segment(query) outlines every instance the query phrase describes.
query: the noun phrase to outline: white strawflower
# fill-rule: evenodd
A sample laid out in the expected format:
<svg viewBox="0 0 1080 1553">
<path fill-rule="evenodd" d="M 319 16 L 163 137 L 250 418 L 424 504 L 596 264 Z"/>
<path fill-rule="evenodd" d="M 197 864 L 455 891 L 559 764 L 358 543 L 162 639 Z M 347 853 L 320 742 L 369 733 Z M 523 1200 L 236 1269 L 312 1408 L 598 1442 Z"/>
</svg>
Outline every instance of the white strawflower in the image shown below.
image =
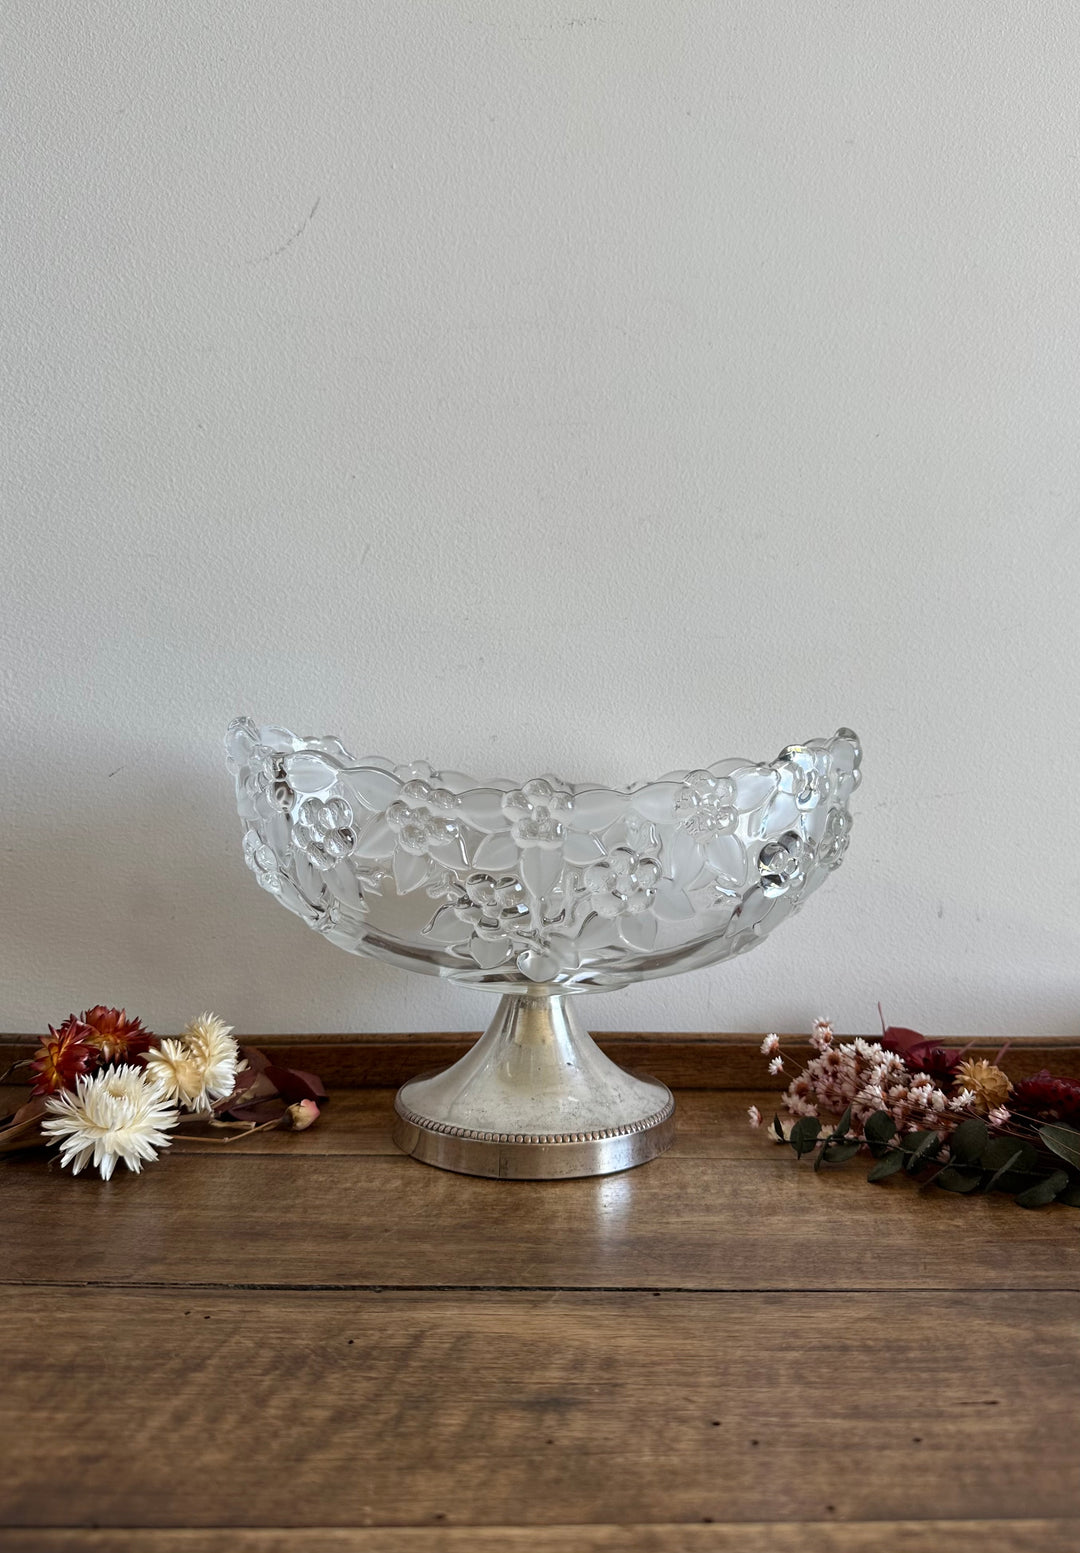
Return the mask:
<svg viewBox="0 0 1080 1553">
<path fill-rule="evenodd" d="M 165 1131 L 177 1125 L 178 1115 L 161 1091 L 138 1067 L 123 1064 L 77 1080 L 75 1093 L 65 1091 L 47 1097 L 46 1104 L 51 1116 L 42 1123 L 41 1131 L 61 1144 L 61 1166 L 71 1165 L 75 1175 L 91 1160 L 103 1180 L 110 1179 L 118 1159 L 122 1159 L 130 1170 L 139 1173 L 143 1162 L 155 1160 L 158 1150 L 172 1142 Z"/>
<path fill-rule="evenodd" d="M 222 1099 L 232 1094 L 240 1062 L 238 1044 L 232 1036 L 232 1028 L 214 1014 L 203 1013 L 180 1034 L 189 1049 L 204 1063 L 206 1091 L 210 1099 Z"/>
<path fill-rule="evenodd" d="M 223 1099 L 234 1091 L 239 1064 L 239 1052 L 230 1027 L 214 1015 L 204 1013 L 186 1027 L 176 1039 L 163 1039 L 156 1050 L 151 1050 L 146 1057 L 147 1072 L 167 1096 L 193 1112 L 208 1113 L 215 1100 Z"/>
<path fill-rule="evenodd" d="M 209 1110 L 209 1102 L 205 1100 L 204 1070 L 202 1064 L 180 1039 L 165 1038 L 160 1041 L 157 1049 L 149 1051 L 146 1058 L 146 1071 L 151 1081 L 155 1083 L 166 1097 L 191 1111 Z"/>
<path fill-rule="evenodd" d="M 776 1056 L 768 1063 L 768 1071 L 770 1075 L 776 1075 L 783 1071 L 784 1065 L 782 1056 Z"/>
<path fill-rule="evenodd" d="M 756 1105 L 751 1105 L 748 1109 L 748 1119 L 750 1127 L 755 1129 L 760 1128 L 762 1121 L 760 1110 Z"/>
<path fill-rule="evenodd" d="M 772 1056 L 779 1052 L 780 1046 L 779 1034 L 774 1033 L 766 1035 L 761 1044 L 760 1049 L 763 1055 Z"/>
</svg>

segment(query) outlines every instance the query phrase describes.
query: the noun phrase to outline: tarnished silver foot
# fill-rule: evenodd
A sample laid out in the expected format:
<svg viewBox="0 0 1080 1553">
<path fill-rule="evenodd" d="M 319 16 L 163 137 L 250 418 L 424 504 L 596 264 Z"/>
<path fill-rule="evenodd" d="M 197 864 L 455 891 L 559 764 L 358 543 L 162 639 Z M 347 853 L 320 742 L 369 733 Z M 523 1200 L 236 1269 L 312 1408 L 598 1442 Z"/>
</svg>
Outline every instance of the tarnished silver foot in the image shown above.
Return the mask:
<svg viewBox="0 0 1080 1553">
<path fill-rule="evenodd" d="M 539 992 L 504 996 L 489 1027 L 465 1057 L 439 1075 L 411 1080 L 397 1093 L 394 1141 L 400 1149 L 424 1162 L 461 1173 L 508 1179 L 550 1179 L 607 1174 L 642 1164 L 669 1148 L 674 1136 L 674 1099 L 665 1084 L 626 1072 L 600 1051 L 573 1011 L 570 997 Z"/>
</svg>

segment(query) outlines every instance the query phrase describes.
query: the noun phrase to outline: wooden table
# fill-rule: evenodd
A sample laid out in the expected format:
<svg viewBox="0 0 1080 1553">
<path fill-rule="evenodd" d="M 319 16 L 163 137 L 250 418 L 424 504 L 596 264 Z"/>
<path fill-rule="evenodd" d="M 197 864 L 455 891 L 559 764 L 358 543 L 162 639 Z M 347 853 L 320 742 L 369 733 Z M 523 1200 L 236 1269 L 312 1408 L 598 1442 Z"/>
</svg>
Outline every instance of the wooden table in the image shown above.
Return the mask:
<svg viewBox="0 0 1080 1553">
<path fill-rule="evenodd" d="M 919 1194 L 905 1180 L 871 1188 L 856 1166 L 816 1175 L 745 1124 L 751 1100 L 772 1112 L 773 1095 L 691 1089 L 679 1095 L 679 1140 L 669 1156 L 621 1176 L 550 1184 L 502 1183 L 448 1175 L 397 1155 L 389 1141 L 392 1090 L 338 1091 L 317 1128 L 211 1149 L 179 1146 L 142 1176 L 73 1179 L 39 1153 L 0 1160 L 4 1236 L 0 1544 L 5 1553 L 497 1553 L 811 1553 L 1074 1552 L 1080 1547 L 1080 1213 L 1061 1207 L 1028 1213 L 1001 1199 Z"/>
</svg>

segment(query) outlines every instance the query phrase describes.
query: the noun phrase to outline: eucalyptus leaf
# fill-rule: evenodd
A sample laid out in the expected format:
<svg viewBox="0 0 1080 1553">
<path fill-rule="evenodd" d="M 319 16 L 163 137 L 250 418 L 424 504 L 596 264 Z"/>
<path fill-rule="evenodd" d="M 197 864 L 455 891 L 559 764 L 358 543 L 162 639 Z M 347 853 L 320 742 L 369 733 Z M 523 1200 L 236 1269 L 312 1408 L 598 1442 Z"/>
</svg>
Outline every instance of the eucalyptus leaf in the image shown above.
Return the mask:
<svg viewBox="0 0 1080 1553">
<path fill-rule="evenodd" d="M 1038 1129 L 1039 1138 L 1050 1150 L 1073 1166 L 1080 1167 L 1080 1132 L 1068 1126 L 1057 1124 L 1047 1124 Z"/>
<path fill-rule="evenodd" d="M 783 1126 L 778 1115 L 774 1114 L 772 1125 L 773 1130 L 779 1142 L 786 1142 Z"/>
<path fill-rule="evenodd" d="M 857 1140 L 840 1140 L 833 1142 L 828 1140 L 821 1151 L 826 1163 L 843 1163 L 857 1154 L 861 1145 Z"/>
<path fill-rule="evenodd" d="M 1020 1157 L 1020 1150 L 1013 1145 L 1013 1151 L 993 1172 L 985 1184 L 984 1189 L 988 1192 L 994 1189 L 1006 1174 L 1014 1167 L 1015 1163 Z M 984 1165 L 988 1163 L 985 1152 L 982 1160 Z M 1010 1140 L 996 1140 L 1002 1142 L 1010 1142 Z"/>
<path fill-rule="evenodd" d="M 884 1180 L 902 1170 L 905 1162 L 905 1155 L 900 1150 L 893 1150 L 877 1161 L 868 1172 L 867 1182 L 876 1182 Z"/>
<path fill-rule="evenodd" d="M 1080 1208 L 1080 1178 L 1072 1177 L 1067 1187 L 1057 1195 L 1056 1201 L 1068 1206 Z"/>
<path fill-rule="evenodd" d="M 988 1129 L 986 1123 L 980 1118 L 973 1117 L 963 1120 L 951 1134 L 949 1140 L 950 1156 L 955 1163 L 966 1164 L 972 1163 L 980 1157 L 988 1142 Z"/>
<path fill-rule="evenodd" d="M 821 1131 L 821 1121 L 815 1117 L 802 1117 L 794 1124 L 789 1135 L 789 1141 L 797 1156 L 801 1157 L 812 1150 Z"/>
<path fill-rule="evenodd" d="M 1034 1185 L 1019 1193 L 1015 1199 L 1017 1205 L 1024 1208 L 1037 1208 L 1048 1204 L 1065 1188 L 1071 1183 L 1067 1172 L 1055 1170 Z"/>
<path fill-rule="evenodd" d="M 977 1170 L 963 1170 L 949 1164 L 936 1175 L 935 1184 L 947 1191 L 959 1193 L 973 1192 L 980 1184 L 982 1174 Z"/>
<path fill-rule="evenodd" d="M 1023 1146 L 1016 1138 L 1000 1136 L 990 1140 L 983 1151 L 980 1162 L 984 1168 L 994 1171 L 1011 1166 L 1014 1160 L 1018 1161 L 1022 1158 Z"/>
<path fill-rule="evenodd" d="M 1009 1142 L 1013 1150 L 1019 1150 L 1019 1158 L 1011 1169 L 1018 1173 L 1042 1173 L 1045 1164 L 1036 1148 L 1028 1142 L 1016 1138 L 1010 1139 L 993 1140 L 983 1157 L 984 1164 L 988 1164 L 987 1154 L 999 1142 Z M 995 1163 L 995 1168 L 999 1168 L 1000 1160 Z"/>
<path fill-rule="evenodd" d="M 995 1190 L 1013 1197 L 1029 1188 L 1041 1178 L 1040 1173 L 1024 1170 L 1009 1169 L 1001 1173 L 996 1183 Z"/>
<path fill-rule="evenodd" d="M 832 1136 L 839 1138 L 844 1137 L 847 1133 L 850 1126 L 852 1110 L 850 1104 L 845 1110 L 836 1125 Z"/>
<path fill-rule="evenodd" d="M 919 1169 L 930 1163 L 940 1147 L 942 1139 L 936 1131 L 917 1131 L 904 1138 L 903 1146 L 908 1155 L 904 1165 L 908 1173 L 914 1173 Z"/>
<path fill-rule="evenodd" d="M 892 1117 L 885 1111 L 880 1111 L 872 1114 L 864 1124 L 864 1134 L 868 1142 L 885 1143 L 896 1135 L 896 1124 Z"/>
</svg>

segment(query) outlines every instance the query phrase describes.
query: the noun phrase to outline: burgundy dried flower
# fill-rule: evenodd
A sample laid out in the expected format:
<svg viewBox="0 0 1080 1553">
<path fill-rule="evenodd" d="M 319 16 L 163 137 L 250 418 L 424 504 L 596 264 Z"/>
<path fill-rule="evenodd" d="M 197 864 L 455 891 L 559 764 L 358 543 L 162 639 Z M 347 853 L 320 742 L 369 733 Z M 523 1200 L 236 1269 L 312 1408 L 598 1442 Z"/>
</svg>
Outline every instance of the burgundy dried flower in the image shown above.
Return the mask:
<svg viewBox="0 0 1080 1553">
<path fill-rule="evenodd" d="M 42 1042 L 31 1064 L 35 1077 L 31 1091 L 32 1095 L 47 1095 L 63 1090 L 74 1090 L 78 1078 L 84 1075 L 97 1063 L 99 1056 L 92 1043 L 92 1030 L 84 1023 L 71 1014 L 57 1030 L 49 1025 L 49 1034 Z"/>
<path fill-rule="evenodd" d="M 102 1062 L 106 1064 L 134 1061 L 143 1056 L 155 1040 L 153 1033 L 144 1029 L 140 1018 L 129 1019 L 125 1010 L 97 1005 L 80 1015 L 83 1025 L 89 1028 L 88 1040 L 98 1051 Z"/>
<path fill-rule="evenodd" d="M 880 1043 L 885 1050 L 893 1052 L 901 1057 L 909 1071 L 925 1073 L 945 1088 L 950 1084 L 962 1060 L 962 1053 L 958 1050 L 948 1050 L 935 1041 L 907 1028 L 890 1026 L 884 1030 Z"/>
<path fill-rule="evenodd" d="M 1010 1104 L 1015 1115 L 1022 1114 L 1043 1121 L 1058 1121 L 1080 1128 L 1080 1083 L 1069 1079 L 1053 1077 L 1045 1068 L 1039 1074 L 1015 1084 Z"/>
</svg>

